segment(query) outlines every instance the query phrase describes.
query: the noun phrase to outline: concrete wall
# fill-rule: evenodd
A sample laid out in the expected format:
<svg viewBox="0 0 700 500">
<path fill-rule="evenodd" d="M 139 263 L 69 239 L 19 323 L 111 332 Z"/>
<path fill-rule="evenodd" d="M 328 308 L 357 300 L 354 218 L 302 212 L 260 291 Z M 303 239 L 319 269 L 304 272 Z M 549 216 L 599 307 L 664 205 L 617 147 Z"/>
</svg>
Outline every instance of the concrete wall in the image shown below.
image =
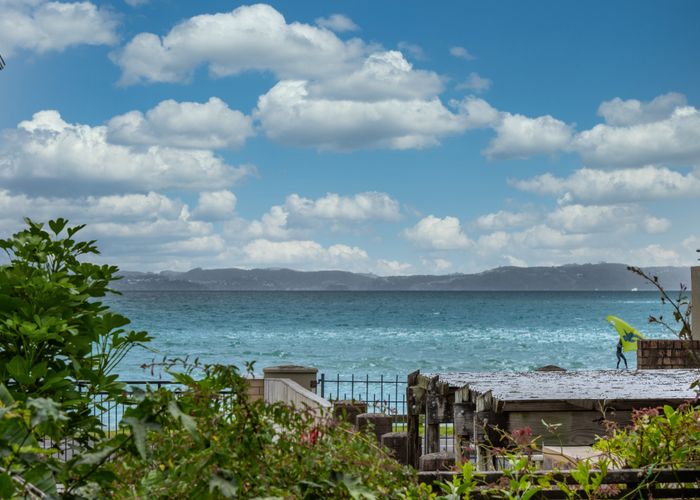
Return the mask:
<svg viewBox="0 0 700 500">
<path fill-rule="evenodd" d="M 679 340 L 670 339 L 666 340 L 641 340 L 638 342 L 637 363 L 637 368 L 642 369 L 671 369 L 700 368 L 700 340 Z"/>
<path fill-rule="evenodd" d="M 264 379 L 249 379 L 248 395 L 251 401 L 256 401 L 262 399 L 264 396 Z"/>
</svg>

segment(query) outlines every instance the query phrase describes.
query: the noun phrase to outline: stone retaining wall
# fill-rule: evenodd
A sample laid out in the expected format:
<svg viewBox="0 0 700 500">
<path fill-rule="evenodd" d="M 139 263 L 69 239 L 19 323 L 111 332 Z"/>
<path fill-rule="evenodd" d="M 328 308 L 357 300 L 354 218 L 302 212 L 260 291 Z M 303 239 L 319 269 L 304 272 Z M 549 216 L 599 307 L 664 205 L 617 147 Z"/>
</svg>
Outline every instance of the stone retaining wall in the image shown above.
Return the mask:
<svg viewBox="0 0 700 500">
<path fill-rule="evenodd" d="M 637 369 L 675 369 L 700 368 L 700 340 L 684 340 L 669 339 L 665 340 L 641 340 L 638 342 L 637 361 Z"/>
</svg>

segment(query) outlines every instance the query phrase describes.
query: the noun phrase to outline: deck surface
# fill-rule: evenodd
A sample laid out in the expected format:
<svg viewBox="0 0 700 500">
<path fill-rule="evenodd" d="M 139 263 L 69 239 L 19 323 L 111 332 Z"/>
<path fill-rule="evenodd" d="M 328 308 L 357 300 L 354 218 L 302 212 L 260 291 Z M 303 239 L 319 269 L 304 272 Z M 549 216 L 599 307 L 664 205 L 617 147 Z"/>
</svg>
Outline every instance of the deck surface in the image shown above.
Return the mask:
<svg viewBox="0 0 700 500">
<path fill-rule="evenodd" d="M 445 384 L 454 389 L 468 388 L 471 394 L 484 394 L 490 391 L 493 398 L 502 402 L 570 400 L 587 401 L 615 400 L 656 401 L 682 401 L 696 398 L 696 392 L 690 388 L 691 383 L 700 378 L 700 370 L 598 370 L 593 371 L 537 372 L 458 372 L 427 374 L 420 375 L 427 378 L 439 377 L 438 383 Z"/>
</svg>

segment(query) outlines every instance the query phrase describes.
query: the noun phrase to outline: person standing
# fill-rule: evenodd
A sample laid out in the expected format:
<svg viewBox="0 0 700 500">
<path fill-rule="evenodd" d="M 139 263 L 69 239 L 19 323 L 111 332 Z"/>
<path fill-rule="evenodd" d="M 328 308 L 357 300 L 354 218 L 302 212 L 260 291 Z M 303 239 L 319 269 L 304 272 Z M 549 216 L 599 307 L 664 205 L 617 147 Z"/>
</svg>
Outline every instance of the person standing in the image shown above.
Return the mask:
<svg viewBox="0 0 700 500">
<path fill-rule="evenodd" d="M 626 358 L 623 353 L 623 347 L 622 340 L 620 339 L 617 344 L 616 349 L 617 363 L 616 368 L 619 369 L 620 361 L 624 361 L 625 367 L 625 369 L 628 369 L 628 366 Z"/>
</svg>

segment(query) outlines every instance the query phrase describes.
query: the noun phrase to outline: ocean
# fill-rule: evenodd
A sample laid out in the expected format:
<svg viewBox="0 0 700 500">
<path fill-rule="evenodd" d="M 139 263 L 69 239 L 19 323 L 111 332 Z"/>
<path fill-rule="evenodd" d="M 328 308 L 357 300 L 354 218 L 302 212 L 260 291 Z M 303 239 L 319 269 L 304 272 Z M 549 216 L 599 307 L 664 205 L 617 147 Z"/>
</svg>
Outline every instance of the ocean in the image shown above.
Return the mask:
<svg viewBox="0 0 700 500">
<path fill-rule="evenodd" d="M 200 292 L 126 292 L 120 296 L 111 296 L 104 302 L 132 320 L 132 329 L 148 331 L 155 339 L 150 345 L 156 352 L 137 349 L 132 351 L 119 368 L 120 375 L 131 380 L 169 378 L 158 368 L 152 373 L 140 367 L 166 357 L 180 357 L 243 366 L 246 361 L 254 361 L 256 374 L 265 367 L 290 364 L 312 366 L 328 376 L 344 375 L 405 377 L 409 372 L 517 370 L 528 370 L 551 363 L 569 369 L 603 369 L 615 367 L 617 334 L 604 318 L 608 315 L 617 315 L 651 338 L 671 338 L 659 325 L 648 325 L 647 316 L 664 314 L 658 295 L 653 292 Z M 631 369 L 636 365 L 635 353 L 627 353 Z"/>
</svg>

